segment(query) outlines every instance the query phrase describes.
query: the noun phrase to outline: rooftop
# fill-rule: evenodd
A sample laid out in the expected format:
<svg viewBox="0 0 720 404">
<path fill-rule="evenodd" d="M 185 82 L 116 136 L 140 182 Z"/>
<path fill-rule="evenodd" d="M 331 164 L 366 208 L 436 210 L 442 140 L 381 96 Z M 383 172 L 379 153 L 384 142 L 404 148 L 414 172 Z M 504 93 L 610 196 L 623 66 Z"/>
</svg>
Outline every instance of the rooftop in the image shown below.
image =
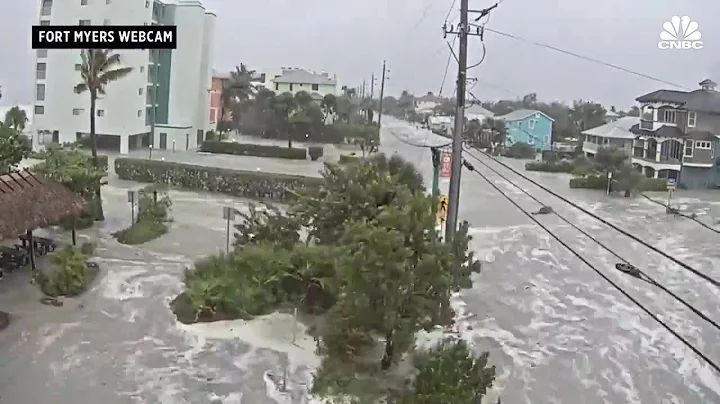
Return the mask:
<svg viewBox="0 0 720 404">
<path fill-rule="evenodd" d="M 15 238 L 29 230 L 45 227 L 56 223 L 63 218 L 81 213 L 85 207 L 85 201 L 79 196 L 66 188 L 47 179 L 43 176 L 34 174 L 26 170 L 18 173 L 13 173 L 0 176 L 0 204 L 3 208 L 0 212 L 0 240 L 11 238 Z"/>
<path fill-rule="evenodd" d="M 628 117 L 630 116 L 620 118 L 614 122 L 610 122 L 600 126 L 583 131 L 582 134 L 607 138 L 626 139 L 634 139 L 637 135 L 630 131 L 633 126 L 637 126 L 639 123 L 639 117 Z"/>
<path fill-rule="evenodd" d="M 307 84 L 330 85 L 337 85 L 337 81 L 334 77 L 330 77 L 328 73 L 316 73 L 301 69 L 292 69 L 288 70 L 283 70 L 282 75 L 271 80 L 276 83 L 299 84 Z"/>
<path fill-rule="evenodd" d="M 715 91 L 716 84 L 712 80 L 706 79 L 699 83 L 701 88 L 693 91 L 666 90 L 662 89 L 637 97 L 636 101 L 643 103 L 663 102 L 679 104 L 685 109 L 694 111 L 720 114 L 720 92 Z"/>
<path fill-rule="evenodd" d="M 552 121 L 554 121 L 553 119 L 542 112 L 537 110 L 520 109 L 501 116 L 496 116 L 495 119 L 507 121 L 517 121 L 522 120 L 538 113 L 542 114 L 548 118 Z"/>
</svg>

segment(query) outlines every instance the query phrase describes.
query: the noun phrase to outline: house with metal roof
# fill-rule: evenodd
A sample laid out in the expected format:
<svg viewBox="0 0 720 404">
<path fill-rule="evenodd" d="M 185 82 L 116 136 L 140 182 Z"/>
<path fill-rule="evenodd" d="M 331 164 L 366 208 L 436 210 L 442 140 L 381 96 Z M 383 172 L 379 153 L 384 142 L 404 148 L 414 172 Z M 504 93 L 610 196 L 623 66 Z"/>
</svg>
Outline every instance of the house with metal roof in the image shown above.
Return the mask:
<svg viewBox="0 0 720 404">
<path fill-rule="evenodd" d="M 303 69 L 295 68 L 290 69 L 283 69 L 281 75 L 271 79 L 272 85 L 271 89 L 277 94 L 288 92 L 294 94 L 301 91 L 309 93 L 315 97 L 320 99 L 329 93 L 335 95 L 338 93 L 336 76 L 331 76 L 326 72 L 322 72 L 318 73 Z"/>
<path fill-rule="evenodd" d="M 523 109 L 511 112 L 505 115 L 495 117 L 494 119 L 504 121 L 507 128 L 507 133 L 505 146 L 509 147 L 516 143 L 525 143 L 530 145 L 540 152 L 544 151 L 548 151 L 552 149 L 552 130 L 554 119 L 540 111 Z"/>
<path fill-rule="evenodd" d="M 680 186 L 687 188 L 713 188 L 720 187 L 720 172 L 717 155 L 720 145 L 720 92 L 716 91 L 716 83 L 707 79 L 699 83 L 700 88 L 694 91 L 658 90 L 641 96 L 636 99 L 641 105 L 641 115 L 639 123 L 630 129 L 636 136 L 633 146 L 632 164 L 647 177 L 676 179 Z"/>
<path fill-rule="evenodd" d="M 614 147 L 623 150 L 628 156 L 632 155 L 633 149 L 633 143 L 636 136 L 630 129 L 639 123 L 639 117 L 634 117 L 626 116 L 609 122 L 594 128 L 589 129 L 582 132 L 583 138 L 583 145 L 582 149 L 584 154 L 589 157 L 593 157 L 601 147 Z"/>
</svg>

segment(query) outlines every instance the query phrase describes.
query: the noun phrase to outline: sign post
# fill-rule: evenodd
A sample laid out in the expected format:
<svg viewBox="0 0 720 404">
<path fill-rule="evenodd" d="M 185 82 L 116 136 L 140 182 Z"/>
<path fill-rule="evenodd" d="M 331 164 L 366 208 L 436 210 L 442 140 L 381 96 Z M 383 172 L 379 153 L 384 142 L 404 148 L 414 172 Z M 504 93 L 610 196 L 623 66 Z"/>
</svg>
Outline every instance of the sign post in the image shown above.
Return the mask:
<svg viewBox="0 0 720 404">
<path fill-rule="evenodd" d="M 671 201 L 673 194 L 673 193 L 676 188 L 677 183 L 676 179 L 672 178 L 668 178 L 667 181 L 668 198 L 667 207 L 670 208 Z"/>
<path fill-rule="evenodd" d="M 130 202 L 131 206 L 131 225 L 135 225 L 135 206 L 137 198 L 137 194 L 136 191 L 130 190 L 127 193 L 127 199 L 129 204 Z"/>
<path fill-rule="evenodd" d="M 235 209 L 228 207 L 223 207 L 223 218 L 226 219 L 226 254 L 229 254 L 230 246 L 230 227 L 231 223 L 235 218 Z"/>
<path fill-rule="evenodd" d="M 452 159 L 451 154 L 447 153 L 443 153 L 441 157 L 441 177 L 444 178 L 450 178 L 451 176 L 452 164 Z"/>
<path fill-rule="evenodd" d="M 444 224 L 447 218 L 447 214 L 449 202 L 447 195 L 442 195 L 440 198 L 438 213 L 438 218 L 442 227 Z"/>
</svg>

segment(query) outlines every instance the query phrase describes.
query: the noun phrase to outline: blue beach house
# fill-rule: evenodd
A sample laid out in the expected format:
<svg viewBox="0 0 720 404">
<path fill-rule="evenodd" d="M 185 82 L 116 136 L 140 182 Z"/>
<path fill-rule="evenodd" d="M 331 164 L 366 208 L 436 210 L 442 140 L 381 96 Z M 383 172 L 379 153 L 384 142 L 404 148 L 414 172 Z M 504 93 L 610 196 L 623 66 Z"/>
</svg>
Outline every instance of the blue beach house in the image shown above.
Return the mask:
<svg viewBox="0 0 720 404">
<path fill-rule="evenodd" d="M 539 151 L 547 151 L 551 150 L 552 144 L 552 129 L 554 120 L 543 112 L 535 110 L 527 110 L 526 109 L 513 111 L 505 115 L 495 117 L 494 119 L 503 121 L 506 125 L 507 131 L 505 146 L 509 147 L 516 143 L 525 143 L 530 145 Z"/>
</svg>

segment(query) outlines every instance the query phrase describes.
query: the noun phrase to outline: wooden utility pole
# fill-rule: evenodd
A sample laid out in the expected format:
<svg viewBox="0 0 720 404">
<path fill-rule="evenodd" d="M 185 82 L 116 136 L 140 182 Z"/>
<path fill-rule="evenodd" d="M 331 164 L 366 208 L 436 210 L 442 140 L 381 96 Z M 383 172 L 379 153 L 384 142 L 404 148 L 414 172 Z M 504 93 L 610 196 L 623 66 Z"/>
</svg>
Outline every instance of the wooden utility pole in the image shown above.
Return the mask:
<svg viewBox="0 0 720 404">
<path fill-rule="evenodd" d="M 460 40 L 458 60 L 457 94 L 457 103 L 454 130 L 452 142 L 452 157 L 451 174 L 449 190 L 449 202 L 445 234 L 445 238 L 446 242 L 450 243 L 457 228 L 462 166 L 462 138 L 464 126 L 465 97 L 467 78 L 468 19 L 469 0 L 461 0 L 460 17 L 460 24 L 457 28 L 457 34 Z"/>
<path fill-rule="evenodd" d="M 375 77 L 373 72 L 371 76 L 370 89 L 370 98 L 373 99 L 374 95 L 374 91 Z"/>
<path fill-rule="evenodd" d="M 382 126 L 381 125 L 381 121 L 383 108 L 383 103 L 385 83 L 387 79 L 389 79 L 390 78 L 385 75 L 390 71 L 386 69 L 386 61 L 383 61 L 383 63 L 382 74 L 381 79 L 380 98 L 378 116 L 378 127 Z"/>
</svg>

